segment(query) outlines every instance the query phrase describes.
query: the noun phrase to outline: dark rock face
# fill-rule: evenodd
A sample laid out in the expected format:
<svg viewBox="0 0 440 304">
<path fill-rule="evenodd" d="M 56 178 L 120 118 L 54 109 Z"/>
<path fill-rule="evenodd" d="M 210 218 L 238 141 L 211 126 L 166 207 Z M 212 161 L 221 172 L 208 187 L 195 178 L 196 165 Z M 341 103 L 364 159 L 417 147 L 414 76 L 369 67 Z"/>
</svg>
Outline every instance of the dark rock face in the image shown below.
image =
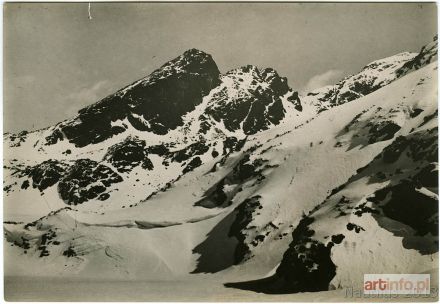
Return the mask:
<svg viewBox="0 0 440 304">
<path fill-rule="evenodd" d="M 51 186 L 57 183 L 63 175 L 66 169 L 66 165 L 61 163 L 56 160 L 47 160 L 33 167 L 27 169 L 25 173 L 32 179 L 32 184 L 33 188 L 37 188 L 42 191 Z M 28 187 L 23 183 L 22 188 L 26 189 Z"/>
<path fill-rule="evenodd" d="M 384 162 L 388 163 L 392 163 L 398 160 L 401 156 L 404 151 L 406 151 L 408 156 L 410 157 L 415 161 L 420 161 L 422 160 L 430 162 L 436 162 L 438 158 L 438 147 L 437 136 L 438 132 L 437 127 L 433 129 L 421 131 L 414 135 L 405 137 L 401 136 L 397 137 L 393 143 L 384 149 L 382 156 Z"/>
<path fill-rule="evenodd" d="M 331 249 L 334 244 L 330 241 L 328 246 L 312 238 L 314 231 L 310 229 L 309 225 L 315 220 L 311 217 L 304 217 L 297 226 L 292 235 L 293 239 L 281 262 L 274 275 L 270 277 L 258 280 L 238 283 L 227 283 L 225 286 L 272 294 L 318 291 L 328 290 L 330 282 L 336 274 L 336 266 L 331 259 Z M 339 242 L 343 240 L 343 235 L 336 235 L 333 239 Z"/>
<path fill-rule="evenodd" d="M 413 132 L 406 136 L 399 136 L 380 154 L 368 165 L 358 170 L 359 175 L 351 178 L 351 182 L 355 181 L 366 176 L 370 177 L 370 183 L 381 183 L 385 178 L 391 181 L 386 186 L 371 193 L 367 198 L 367 202 L 360 203 L 349 212 L 361 218 L 367 214 L 372 216 L 380 227 L 387 230 L 397 236 L 402 238 L 402 246 L 407 249 L 417 250 L 422 254 L 432 254 L 438 251 L 438 160 L 438 150 L 437 127 Z M 365 229 L 353 223 L 348 223 L 346 228 L 357 233 L 362 233 Z"/>
<path fill-rule="evenodd" d="M 336 267 L 332 261 L 330 253 L 331 246 L 327 246 L 311 238 L 315 232 L 308 227 L 313 222 L 313 218 L 308 217 L 304 217 L 292 234 L 293 240 L 285 254 L 281 263 L 276 272 L 276 275 L 284 279 L 284 288 L 292 292 L 317 291 L 328 290 L 330 282 L 336 274 Z M 344 237 L 343 236 L 339 235 L 331 238 L 340 243 Z"/>
<path fill-rule="evenodd" d="M 123 180 L 121 176 L 108 167 L 91 160 L 85 159 L 81 159 L 76 161 L 74 165 L 68 170 L 58 185 L 58 192 L 65 203 L 71 205 L 71 204 L 75 205 L 80 204 L 88 200 L 98 197 L 103 200 L 108 198 L 108 193 L 105 193 L 107 187 L 108 187 L 112 184 L 120 182 Z"/>
<path fill-rule="evenodd" d="M 364 231 L 366 230 L 362 227 L 358 225 L 352 223 L 348 223 L 346 226 L 347 230 L 352 231 L 354 230 L 356 233 L 361 233 L 359 232 Z"/>
<path fill-rule="evenodd" d="M 393 138 L 395 133 L 399 131 L 401 127 L 392 121 L 381 121 L 377 123 L 370 123 L 366 126 L 370 127 L 369 132 L 368 144 L 372 144 L 377 142 L 384 141 L 388 140 Z"/>
<path fill-rule="evenodd" d="M 419 54 L 412 60 L 404 64 L 401 68 L 396 71 L 396 74 L 400 77 L 404 76 L 409 72 L 416 70 L 428 64 L 437 60 L 437 48 L 438 48 L 437 44 L 438 36 L 436 35 L 433 39 L 433 41 L 427 45 L 423 46 Z"/>
<path fill-rule="evenodd" d="M 369 198 L 382 212 L 386 216 L 392 219 L 403 223 L 409 226 L 415 230 L 417 235 L 425 236 L 428 233 L 438 236 L 438 200 L 417 191 L 417 185 L 409 181 L 404 181 L 397 185 L 378 190 L 373 197 Z"/>
<path fill-rule="evenodd" d="M 196 168 L 202 165 L 202 161 L 201 161 L 200 157 L 195 157 L 190 161 L 182 171 L 183 174 L 185 174 L 192 171 Z"/>
<path fill-rule="evenodd" d="M 25 189 L 24 190 L 28 188 L 29 186 L 29 182 L 30 181 L 26 180 L 22 183 L 21 188 L 21 189 Z"/>
<path fill-rule="evenodd" d="M 69 246 L 64 252 L 63 250 L 63 255 L 67 257 L 73 257 L 77 256 L 77 254 L 72 246 Z"/>
<path fill-rule="evenodd" d="M 245 155 L 240 161 L 233 169 L 233 174 L 232 176 L 233 180 L 242 182 L 250 178 L 262 178 L 262 171 L 264 170 L 263 166 L 267 161 L 260 159 L 256 159 L 251 162 L 249 155 Z"/>
<path fill-rule="evenodd" d="M 239 151 L 242 149 L 246 141 L 246 139 L 239 140 L 235 137 L 227 137 L 223 142 L 223 155 L 227 155 L 227 154 Z"/>
<path fill-rule="evenodd" d="M 426 166 L 418 173 L 414 176 L 414 179 L 418 185 L 421 185 L 425 187 L 437 189 L 438 191 L 438 164 L 436 163 L 431 163 Z"/>
<path fill-rule="evenodd" d="M 140 80 L 88 107 L 79 111 L 79 115 L 75 118 L 59 125 L 52 135 L 47 138 L 47 143 L 55 143 L 65 135 L 69 141 L 79 147 L 85 146 L 91 143 L 97 143 L 125 131 L 127 126 L 123 124 L 115 125 L 111 123 L 126 118 L 138 130 L 154 132 L 156 134 L 164 134 L 182 124 L 182 115 L 192 110 L 201 102 L 203 97 L 209 93 L 211 89 L 218 85 L 219 71 L 211 56 L 195 49 L 191 49 L 175 59 L 167 63 L 147 77 Z"/>
<path fill-rule="evenodd" d="M 267 161 L 261 159 L 257 159 L 251 162 L 249 156 L 250 155 L 245 155 L 227 175 L 205 192 L 203 198 L 195 203 L 194 206 L 198 206 L 208 208 L 226 207 L 230 205 L 231 201 L 238 192 L 242 191 L 242 184 L 246 181 L 253 180 L 257 183 L 261 182 L 266 177 L 261 173 L 266 169 L 265 165 Z M 246 204 L 246 201 L 241 204 Z"/>
<path fill-rule="evenodd" d="M 299 97 L 298 92 L 293 92 L 293 94 L 288 97 L 287 100 L 293 104 L 295 109 L 298 111 L 302 111 L 303 107 L 302 106 L 301 101 Z"/>
<path fill-rule="evenodd" d="M 110 147 L 104 158 L 106 160 L 112 164 L 120 172 L 129 172 L 135 167 L 142 163 L 144 168 L 149 170 L 153 169 L 153 164 L 148 158 L 148 154 L 146 148 L 145 150 L 146 143 L 144 140 L 140 140 L 136 137 L 129 136 L 123 141 Z"/>
<path fill-rule="evenodd" d="M 298 94 L 290 89 L 287 83 L 287 79 L 279 76 L 275 70 L 268 68 L 263 70 L 259 70 L 253 66 L 248 66 L 228 72 L 222 77 L 229 78 L 233 84 L 233 89 L 238 91 L 237 96 L 229 96 L 227 86 L 212 95 L 212 99 L 217 102 L 206 109 L 206 115 L 210 116 L 216 121 L 222 121 L 230 132 L 243 128 L 244 134 L 254 134 L 260 131 L 268 129 L 271 124 L 276 125 L 285 117 L 285 110 L 280 98 L 291 90 L 292 93 L 288 99 L 295 107 L 298 111 L 302 109 Z M 240 82 L 243 82 L 244 75 L 252 79 L 251 85 L 245 89 L 240 88 Z"/>
<path fill-rule="evenodd" d="M 350 140 L 349 150 L 360 145 L 362 147 L 383 141 L 393 139 L 395 135 L 402 127 L 388 117 L 395 115 L 393 112 L 401 112 L 398 110 L 392 110 L 386 113 L 382 113 L 383 109 L 381 107 L 377 107 L 373 113 L 379 117 L 378 119 L 373 119 L 371 115 L 365 114 L 370 110 L 365 110 L 358 114 L 339 132 L 337 137 L 344 137 L 350 130 L 352 133 Z"/>
<path fill-rule="evenodd" d="M 27 137 L 28 133 L 28 131 L 22 131 L 17 134 L 13 134 L 9 133 L 4 134 L 5 140 L 3 141 L 9 140 L 10 144 L 10 147 L 16 147 L 21 146 L 21 143 L 25 141 Z"/>
<path fill-rule="evenodd" d="M 397 236 L 402 238 L 402 246 L 407 249 L 417 250 L 421 255 L 433 254 L 439 251 L 438 236 L 438 198 L 434 195 L 438 193 L 438 185 L 430 186 L 435 180 L 430 178 L 421 182 L 419 174 L 427 168 L 429 171 L 429 166 L 423 169 L 413 178 L 404 179 L 393 185 L 378 190 L 367 200 L 373 203 L 372 206 L 376 212 L 370 212 L 377 221 L 378 225 Z M 431 177 L 436 177 L 435 184 L 438 180 L 438 170 L 432 172 Z M 389 223 L 391 218 L 392 224 Z"/>
<path fill-rule="evenodd" d="M 55 129 L 50 135 L 45 138 L 46 142 L 45 145 L 51 145 L 55 144 L 63 139 L 63 135 L 61 131 L 59 129 Z"/>
<path fill-rule="evenodd" d="M 209 146 L 205 141 L 201 141 L 192 144 L 180 150 L 172 152 L 170 152 L 170 157 L 171 161 L 175 162 L 175 161 L 180 163 L 189 159 L 194 156 L 197 156 L 205 154 L 209 150 Z"/>
<path fill-rule="evenodd" d="M 161 156 L 163 156 L 168 155 L 169 151 L 168 147 L 167 147 L 164 145 L 156 145 L 152 146 L 149 146 L 147 149 L 147 153 L 155 154 Z"/>
<path fill-rule="evenodd" d="M 434 119 L 437 119 L 438 115 L 438 109 L 433 113 L 424 117 L 423 118 L 423 122 L 417 127 L 421 127 L 423 126 L 429 122 Z"/>
<path fill-rule="evenodd" d="M 199 206 L 207 208 L 224 207 L 226 207 L 225 204 L 230 198 L 223 190 L 223 189 L 225 185 L 226 179 L 222 179 L 221 181 L 213 186 L 207 190 L 204 197 L 193 205 L 195 206 Z"/>
</svg>

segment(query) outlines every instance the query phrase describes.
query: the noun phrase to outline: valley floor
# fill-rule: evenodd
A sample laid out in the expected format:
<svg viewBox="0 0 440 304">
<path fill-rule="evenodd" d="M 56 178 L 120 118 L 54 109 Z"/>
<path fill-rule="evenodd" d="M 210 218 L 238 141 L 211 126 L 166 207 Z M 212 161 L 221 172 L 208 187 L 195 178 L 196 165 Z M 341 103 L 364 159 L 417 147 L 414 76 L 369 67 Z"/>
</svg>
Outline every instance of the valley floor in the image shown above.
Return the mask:
<svg viewBox="0 0 440 304">
<path fill-rule="evenodd" d="M 23 277 L 5 277 L 4 285 L 5 289 L 4 300 L 9 301 L 135 301 L 163 302 L 176 301 L 185 302 L 190 301 L 199 302 L 203 301 L 212 302 L 216 301 L 227 302 L 381 302 L 438 302 L 438 290 L 431 290 L 431 295 L 420 295 L 416 296 L 406 295 L 363 296 L 354 289 L 339 289 L 330 291 L 272 295 L 224 287 L 217 276 L 194 275 L 192 279 L 165 281 L 124 281 L 47 278 Z M 431 274 L 432 280 L 432 286 L 438 286 L 438 269 Z"/>
</svg>

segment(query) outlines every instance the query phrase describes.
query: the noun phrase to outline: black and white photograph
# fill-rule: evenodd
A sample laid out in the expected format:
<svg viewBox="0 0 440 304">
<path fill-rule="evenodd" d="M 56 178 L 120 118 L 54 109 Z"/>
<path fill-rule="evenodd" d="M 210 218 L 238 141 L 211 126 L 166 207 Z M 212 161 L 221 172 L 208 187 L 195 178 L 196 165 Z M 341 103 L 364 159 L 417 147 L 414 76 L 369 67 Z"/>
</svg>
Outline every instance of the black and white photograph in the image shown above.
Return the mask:
<svg viewBox="0 0 440 304">
<path fill-rule="evenodd" d="M 114 302 L 438 302 L 438 79 L 437 2 L 219 2 L 3 2 L 3 292 L 5 301 Z"/>
</svg>

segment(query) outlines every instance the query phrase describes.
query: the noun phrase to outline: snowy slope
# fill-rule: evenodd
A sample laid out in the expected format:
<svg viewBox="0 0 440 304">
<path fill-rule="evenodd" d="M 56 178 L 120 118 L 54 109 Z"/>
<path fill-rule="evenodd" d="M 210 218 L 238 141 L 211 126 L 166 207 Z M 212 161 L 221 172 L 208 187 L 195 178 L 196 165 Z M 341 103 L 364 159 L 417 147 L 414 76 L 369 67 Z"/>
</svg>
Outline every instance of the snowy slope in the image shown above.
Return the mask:
<svg viewBox="0 0 440 304">
<path fill-rule="evenodd" d="M 356 102 L 343 105 L 325 112 L 310 124 L 317 123 L 326 117 L 334 120 L 336 112 L 338 116 L 330 143 L 325 140 L 317 146 L 311 144 L 307 152 L 308 158 L 319 146 L 331 144 L 333 149 L 325 153 L 326 157 L 312 165 L 322 169 L 321 174 L 315 174 L 306 184 L 314 186 L 308 192 L 304 191 L 285 196 L 291 199 L 297 210 L 282 211 L 292 219 L 292 212 L 296 212 L 297 225 L 293 232 L 293 239 L 274 275 L 265 279 L 229 285 L 235 287 L 271 293 L 325 290 L 330 286 L 339 287 L 362 286 L 362 273 L 417 273 L 438 267 L 438 228 L 437 115 L 436 95 L 437 85 L 437 64 L 433 63 Z M 329 191 L 320 193 L 319 186 L 331 179 L 335 180 L 334 185 L 325 187 Z M 304 209 L 302 197 L 304 192 L 313 194 L 313 198 L 308 197 L 304 202 L 315 202 Z M 342 165 L 337 167 L 338 153 L 345 158 Z M 350 160 L 350 153 L 356 153 L 357 163 Z M 297 179 L 294 173 L 291 180 Z"/>
</svg>

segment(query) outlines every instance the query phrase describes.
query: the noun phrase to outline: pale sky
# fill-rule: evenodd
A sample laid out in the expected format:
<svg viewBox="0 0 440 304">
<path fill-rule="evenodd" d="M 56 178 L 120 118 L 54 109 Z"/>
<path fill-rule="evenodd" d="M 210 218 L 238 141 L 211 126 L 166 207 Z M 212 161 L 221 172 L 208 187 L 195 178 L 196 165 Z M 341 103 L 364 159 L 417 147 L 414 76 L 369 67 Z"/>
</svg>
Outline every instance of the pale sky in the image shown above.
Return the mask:
<svg viewBox="0 0 440 304">
<path fill-rule="evenodd" d="M 212 55 L 221 72 L 249 64 L 276 69 L 280 75 L 287 77 L 290 86 L 295 90 L 313 89 L 317 86 L 335 83 L 345 76 L 356 72 L 371 61 L 405 51 L 418 52 L 422 46 L 432 40 L 437 31 L 436 3 L 341 3 L 337 4 L 323 3 L 210 3 L 91 3 L 92 20 L 88 20 L 88 3 L 24 3 L 6 3 L 4 9 L 4 131 L 17 131 L 45 127 L 74 116 L 78 110 L 138 79 L 147 75 L 167 61 L 176 57 L 191 48 L 197 48 Z"/>
</svg>

